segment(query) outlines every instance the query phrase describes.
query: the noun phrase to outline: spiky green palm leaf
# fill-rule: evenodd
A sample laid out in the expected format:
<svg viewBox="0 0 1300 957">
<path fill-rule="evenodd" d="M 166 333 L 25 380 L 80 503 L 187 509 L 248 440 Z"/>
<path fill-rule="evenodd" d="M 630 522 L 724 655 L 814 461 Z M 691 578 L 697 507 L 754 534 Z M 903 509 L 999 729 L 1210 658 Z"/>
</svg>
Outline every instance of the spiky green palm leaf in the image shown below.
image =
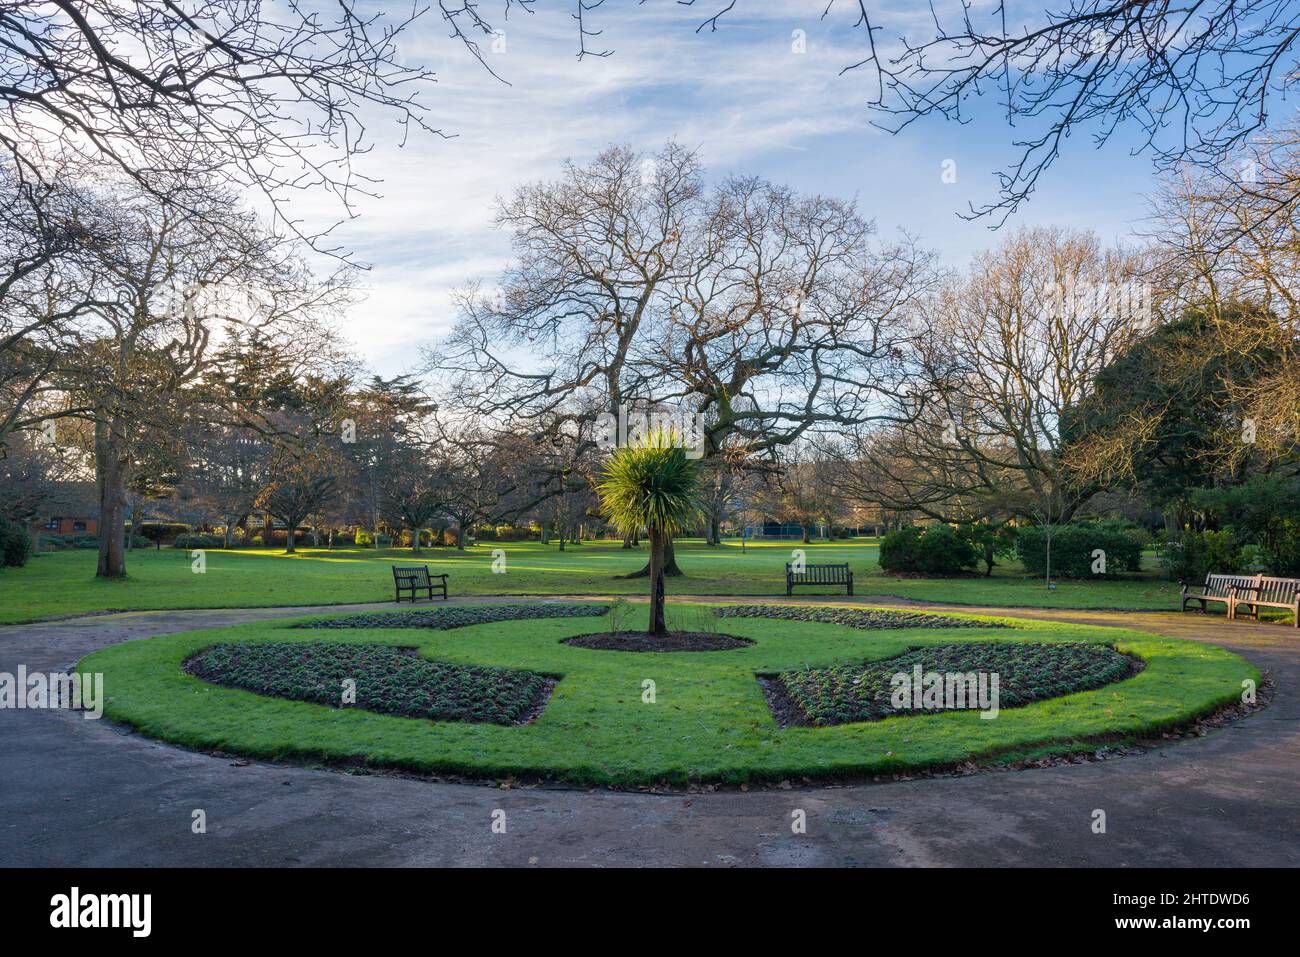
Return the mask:
<svg viewBox="0 0 1300 957">
<path fill-rule="evenodd" d="M 647 434 L 639 444 L 617 448 L 608 462 L 602 482 L 597 486 L 605 516 L 624 534 L 634 534 L 642 526 L 672 534 L 684 531 L 693 526 L 701 517 L 699 476 L 696 462 L 688 457 L 671 431 L 657 431 Z"/>
</svg>

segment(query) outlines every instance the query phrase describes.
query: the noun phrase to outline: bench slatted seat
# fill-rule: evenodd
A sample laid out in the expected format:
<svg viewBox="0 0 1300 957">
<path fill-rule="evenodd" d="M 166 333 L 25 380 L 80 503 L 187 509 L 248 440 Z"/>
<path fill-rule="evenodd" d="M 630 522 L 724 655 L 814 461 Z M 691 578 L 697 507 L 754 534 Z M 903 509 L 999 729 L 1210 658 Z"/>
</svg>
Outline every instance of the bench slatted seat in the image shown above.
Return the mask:
<svg viewBox="0 0 1300 957">
<path fill-rule="evenodd" d="M 440 590 L 443 599 L 448 600 L 448 574 L 431 574 L 427 565 L 415 566 L 397 566 L 392 566 L 396 593 L 396 601 L 400 603 L 404 593 L 409 593 L 411 602 L 416 600 L 417 592 L 425 592 L 429 600 L 433 600 L 435 589 Z"/>
<path fill-rule="evenodd" d="M 1192 586 L 1182 583 L 1182 610 L 1186 611 L 1189 604 L 1193 602 L 1199 602 L 1202 613 L 1208 611 L 1208 604 L 1217 602 L 1224 605 L 1229 618 L 1234 618 L 1235 596 L 1237 588 L 1253 585 L 1255 577 L 1234 575 L 1209 574 L 1203 586 Z M 1193 593 L 1190 589 L 1196 587 L 1201 589 L 1199 594 Z"/>
<path fill-rule="evenodd" d="M 1198 602 L 1202 611 L 1207 611 L 1208 602 L 1224 603 L 1229 619 L 1236 619 L 1239 605 L 1248 608 L 1244 616 L 1259 619 L 1259 607 L 1276 607 L 1292 611 L 1294 625 L 1300 629 L 1300 580 L 1260 575 L 1250 576 L 1210 574 L 1199 594 L 1193 593 L 1184 582 L 1182 589 L 1182 610 L 1186 611 L 1189 603 Z"/>
<path fill-rule="evenodd" d="M 1293 579 L 1260 575 L 1256 577 L 1253 584 L 1236 588 L 1236 606 L 1246 606 L 1245 617 L 1252 617 L 1258 622 L 1260 607 L 1271 607 L 1291 610 L 1293 617 L 1293 625 L 1300 630 L 1300 579 Z M 1237 617 L 1239 613 L 1233 608 L 1233 618 Z"/>
<path fill-rule="evenodd" d="M 848 564 L 806 564 L 801 571 L 796 571 L 794 565 L 786 563 L 786 580 L 787 596 L 792 595 L 794 587 L 803 585 L 816 586 L 832 586 L 845 585 L 849 596 L 853 596 L 853 574 Z"/>
</svg>

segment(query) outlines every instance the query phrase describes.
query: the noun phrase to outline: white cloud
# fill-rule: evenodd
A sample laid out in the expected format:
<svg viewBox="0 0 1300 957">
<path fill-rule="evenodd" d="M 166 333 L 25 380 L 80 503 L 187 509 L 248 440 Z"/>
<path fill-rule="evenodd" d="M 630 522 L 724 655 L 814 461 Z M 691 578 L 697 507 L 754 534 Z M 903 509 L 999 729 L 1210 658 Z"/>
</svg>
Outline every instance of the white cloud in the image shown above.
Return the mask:
<svg viewBox="0 0 1300 957">
<path fill-rule="evenodd" d="M 415 360 L 411 334 L 431 342 L 455 320 L 449 291 L 473 279 L 491 280 L 509 256 L 509 238 L 492 229 L 494 200 L 526 182 L 554 176 L 565 158 L 585 160 L 613 141 L 652 151 L 671 137 L 699 150 L 712 174 L 736 171 L 769 175 L 802 189 L 857 195 L 885 232 L 899 225 L 923 231 L 928 242 L 962 251 L 989 240 L 983 225 L 958 224 L 952 215 L 971 198 L 987 198 L 993 162 L 985 160 L 966 129 L 961 164 L 962 191 L 936 189 L 939 162 L 953 153 L 952 136 L 893 138 L 869 125 L 867 75 L 837 76 L 843 67 L 862 58 L 865 33 L 846 15 L 821 20 L 822 3 L 782 0 L 728 15 L 715 33 L 693 31 L 711 12 L 670 2 L 600 6 L 588 23 L 603 30 L 587 47 L 615 49 L 614 56 L 576 58 L 577 31 L 569 6 L 539 5 L 536 15 L 514 15 L 504 24 L 505 52 L 493 53 L 484 41 L 484 57 L 510 85 L 496 81 L 452 39 L 434 10 L 402 44 L 403 59 L 436 68 L 439 82 L 426 94 L 433 123 L 455 138 L 414 135 L 400 150 L 379 118 L 375 120 L 376 148 L 358 161 L 363 173 L 382 178 L 381 198 L 359 202 L 360 218 L 342 226 L 337 237 L 374 267 L 365 278 L 371 294 L 351 312 L 345 331 L 376 369 L 386 375 L 409 368 Z M 891 35 L 929 15 L 912 6 L 892 13 Z M 791 32 L 805 30 L 806 53 L 793 52 Z"/>
</svg>

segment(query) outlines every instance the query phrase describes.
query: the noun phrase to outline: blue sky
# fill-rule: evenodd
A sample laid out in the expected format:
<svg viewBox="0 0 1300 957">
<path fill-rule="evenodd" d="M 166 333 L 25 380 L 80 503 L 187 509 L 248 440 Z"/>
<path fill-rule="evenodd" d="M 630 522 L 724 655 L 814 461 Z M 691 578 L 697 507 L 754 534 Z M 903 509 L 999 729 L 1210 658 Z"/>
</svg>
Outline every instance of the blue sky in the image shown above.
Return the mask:
<svg viewBox="0 0 1300 957">
<path fill-rule="evenodd" d="M 1015 132 L 990 102 L 968 126 L 929 120 L 894 136 L 870 126 L 868 74 L 838 72 L 863 56 L 864 35 L 846 9 L 820 19 L 826 0 L 751 0 L 745 17 L 728 16 L 715 32 L 694 32 L 705 12 L 667 0 L 611 0 L 590 17 L 605 32 L 587 45 L 615 50 L 611 57 L 578 59 L 572 4 L 541 1 L 530 16 L 517 11 L 499 24 L 505 37 L 483 54 L 509 86 L 492 78 L 448 34 L 435 8 L 400 45 L 403 58 L 434 68 L 440 79 L 425 97 L 433 121 L 454 139 L 414 135 L 402 149 L 380 119 L 373 124 L 375 149 L 359 161 L 362 173 L 382 178 L 381 198 L 361 203 L 360 216 L 337 235 L 372 267 L 365 277 L 367 296 L 349 314 L 343 329 L 369 366 L 387 376 L 414 368 L 419 358 L 411 342 L 432 343 L 455 321 L 449 291 L 471 280 L 490 282 L 509 257 L 509 237 L 491 228 L 494 198 L 525 182 L 554 177 L 564 159 L 585 160 L 613 141 L 651 152 L 671 137 L 699 150 L 712 177 L 735 172 L 761 175 L 801 190 L 854 197 L 884 235 L 901 228 L 918 235 L 950 265 L 960 266 L 972 252 L 1000 241 L 986 221 L 964 222 L 956 213 L 996 197 L 994 172 L 1014 156 Z M 1145 196 L 1157 182 L 1148 156 L 1130 156 L 1133 139 L 1120 135 L 1099 152 L 1087 136 L 1076 135 L 1028 205 L 1003 228 L 1047 223 L 1094 229 L 1107 241 L 1130 239 L 1146 214 Z M 929 13 L 916 4 L 880 3 L 883 44 L 905 30 L 925 30 Z M 943 183 L 942 164 L 956 161 L 956 183 Z M 805 53 L 794 52 L 796 29 L 805 31 Z M 483 4 L 486 17 L 499 14 L 499 4 Z"/>
</svg>

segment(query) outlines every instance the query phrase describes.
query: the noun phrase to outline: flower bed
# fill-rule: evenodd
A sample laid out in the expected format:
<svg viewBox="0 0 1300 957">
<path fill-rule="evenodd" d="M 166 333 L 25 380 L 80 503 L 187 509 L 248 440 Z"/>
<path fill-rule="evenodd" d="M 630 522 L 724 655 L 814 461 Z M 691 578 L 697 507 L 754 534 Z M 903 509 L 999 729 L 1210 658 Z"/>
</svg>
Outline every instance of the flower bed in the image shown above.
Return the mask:
<svg viewBox="0 0 1300 957">
<path fill-rule="evenodd" d="M 541 712 L 555 680 L 531 671 L 444 663 L 419 658 L 412 650 L 377 644 L 347 644 L 288 642 L 216 644 L 187 660 L 184 670 L 206 681 L 270 696 L 417 718 L 508 724 L 523 723 Z M 349 683 L 355 697 L 349 702 Z"/>
<path fill-rule="evenodd" d="M 1108 646 L 1084 643 L 1037 644 L 1014 642 L 954 644 L 917 649 L 889 659 L 861 664 L 794 670 L 777 674 L 768 686 L 769 698 L 775 696 L 774 709 L 785 723 L 805 723 L 819 726 L 876 720 L 900 715 L 928 713 L 928 705 L 918 709 L 912 691 L 918 664 L 922 675 L 997 675 L 997 708 L 1004 709 L 1099 687 L 1129 677 L 1136 669 L 1134 660 Z M 891 699 L 896 689 L 894 675 L 908 675 L 904 708 L 895 708 Z M 942 702 L 940 708 L 953 706 L 951 702 Z"/>
<path fill-rule="evenodd" d="M 836 624 L 861 629 L 934 628 L 1008 628 L 1003 623 L 955 617 L 881 609 L 856 609 L 814 606 L 784 605 L 728 605 L 718 609 L 717 614 L 722 617 L 744 617 L 792 620 Z"/>
<path fill-rule="evenodd" d="M 292 626 L 299 628 L 416 628 L 444 630 L 496 622 L 533 619 L 580 617 L 599 617 L 608 613 L 609 605 L 584 603 L 536 603 L 527 605 L 515 604 L 472 606 L 447 606 L 424 610 L 405 612 L 368 613 L 306 621 Z"/>
</svg>

